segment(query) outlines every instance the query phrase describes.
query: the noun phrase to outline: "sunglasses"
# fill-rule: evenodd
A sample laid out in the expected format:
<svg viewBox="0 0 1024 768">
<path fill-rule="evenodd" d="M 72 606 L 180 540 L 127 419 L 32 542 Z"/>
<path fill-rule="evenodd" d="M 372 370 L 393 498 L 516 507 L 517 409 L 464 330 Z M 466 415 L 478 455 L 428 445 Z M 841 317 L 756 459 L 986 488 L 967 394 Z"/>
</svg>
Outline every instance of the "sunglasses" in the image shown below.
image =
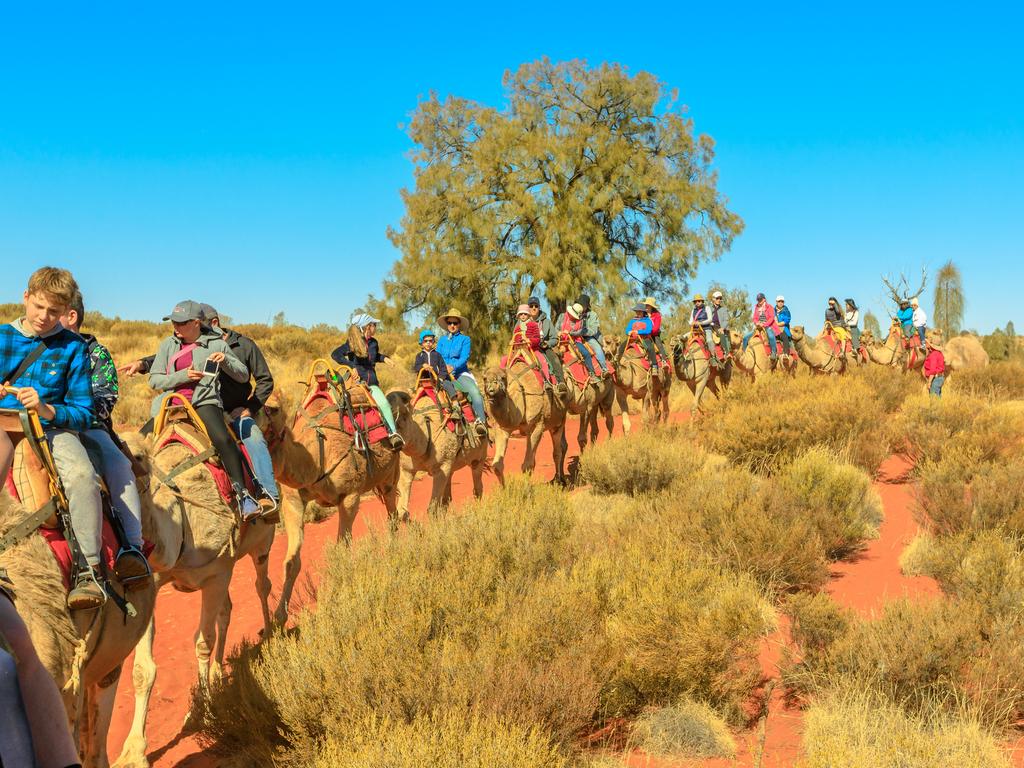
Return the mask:
<svg viewBox="0 0 1024 768">
<path fill-rule="evenodd" d="M 448 320 L 446 325 L 453 326 L 459 326 L 461 325 L 461 321 L 459 320 Z"/>
</svg>

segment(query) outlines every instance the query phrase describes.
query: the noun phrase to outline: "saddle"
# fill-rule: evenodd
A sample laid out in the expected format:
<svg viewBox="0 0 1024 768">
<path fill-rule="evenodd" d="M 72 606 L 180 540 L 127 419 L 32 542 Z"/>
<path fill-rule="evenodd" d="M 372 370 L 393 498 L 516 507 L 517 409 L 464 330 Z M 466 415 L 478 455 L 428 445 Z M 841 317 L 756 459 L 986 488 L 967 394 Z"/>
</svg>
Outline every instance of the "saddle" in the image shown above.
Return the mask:
<svg viewBox="0 0 1024 768">
<path fill-rule="evenodd" d="M 651 366 L 648 357 L 647 352 L 640 340 L 640 336 L 635 331 L 631 331 L 627 339 L 626 347 L 623 351 L 623 357 L 630 357 L 637 360 L 642 365 L 645 370 L 649 370 Z M 659 366 L 667 370 L 671 369 L 670 362 L 662 356 L 656 346 L 655 351 L 655 357 Z M 633 355 L 627 354 L 632 351 Z"/>
<path fill-rule="evenodd" d="M 767 335 L 763 327 L 759 326 L 754 331 L 755 335 L 759 340 L 763 348 L 766 355 L 771 356 L 771 350 Z M 776 337 L 776 356 L 780 359 L 785 356 L 783 345 L 778 335 Z M 798 356 L 794 348 L 792 347 L 788 356 L 793 360 L 797 360 Z"/>
<path fill-rule="evenodd" d="M 0 409 L 0 430 L 6 432 L 14 446 L 13 465 L 4 483 L 8 494 L 29 511 L 27 515 L 3 532 L 0 538 L 0 554 L 35 533 L 43 537 L 61 570 L 65 589 L 69 591 L 79 569 L 86 567 L 73 532 L 68 501 L 57 471 L 55 462 L 38 415 L 35 411 L 19 409 Z M 135 616 L 135 607 L 110 588 L 109 579 L 113 577 L 114 565 L 124 535 L 109 507 L 109 497 L 101 476 L 103 517 L 100 555 L 107 575 L 101 575 L 101 583 L 108 595 L 129 616 Z M 0 585 L 9 595 L 13 594 L 2 568 L 0 568 Z"/>
<path fill-rule="evenodd" d="M 448 394 L 440 385 L 435 371 L 428 366 L 424 366 L 417 375 L 417 382 L 411 405 L 413 411 L 437 409 L 445 419 L 447 429 L 452 432 L 471 431 L 466 428 L 475 418 L 471 405 L 465 394 L 457 390 L 457 399 L 453 403 Z M 426 401 L 421 407 L 419 403 Z"/>
<path fill-rule="evenodd" d="M 354 369 L 347 366 L 336 367 L 324 359 L 313 360 L 306 383 L 306 392 L 301 401 L 294 425 L 298 427 L 303 417 L 316 428 L 335 413 L 339 414 L 336 424 L 326 425 L 342 431 L 353 438 L 360 448 L 378 443 L 386 439 L 388 435 L 384 420 L 368 386 L 358 378 Z"/>
<path fill-rule="evenodd" d="M 510 370 L 516 362 L 522 362 L 529 366 L 536 376 L 539 384 L 543 386 L 555 384 L 555 380 L 548 368 L 547 360 L 533 348 L 527 340 L 520 335 L 514 333 L 508 352 L 501 360 L 500 367 L 504 370 Z"/>
<path fill-rule="evenodd" d="M 826 344 L 829 348 L 834 356 L 839 357 L 847 355 L 852 355 L 853 351 L 852 344 L 852 338 L 847 330 L 843 328 L 836 328 L 830 322 L 826 321 L 823 330 L 818 339 Z"/>
<path fill-rule="evenodd" d="M 577 341 L 581 341 L 591 358 L 591 363 L 595 371 L 599 370 L 600 362 L 588 342 L 575 339 L 565 332 L 559 334 L 559 341 L 556 351 L 568 375 L 567 380 L 571 380 L 576 387 L 581 390 L 585 389 L 589 382 L 590 375 L 584 360 L 577 346 Z M 613 374 L 613 367 L 607 363 L 605 367 L 609 374 Z"/>
<path fill-rule="evenodd" d="M 687 351 L 695 347 L 703 355 L 706 360 L 710 360 L 712 353 L 720 361 L 724 361 L 725 357 L 724 351 L 721 346 L 719 334 L 712 330 L 712 337 L 715 343 L 713 351 L 708 349 L 704 330 L 704 328 L 694 323 L 688 336 Z"/>
</svg>

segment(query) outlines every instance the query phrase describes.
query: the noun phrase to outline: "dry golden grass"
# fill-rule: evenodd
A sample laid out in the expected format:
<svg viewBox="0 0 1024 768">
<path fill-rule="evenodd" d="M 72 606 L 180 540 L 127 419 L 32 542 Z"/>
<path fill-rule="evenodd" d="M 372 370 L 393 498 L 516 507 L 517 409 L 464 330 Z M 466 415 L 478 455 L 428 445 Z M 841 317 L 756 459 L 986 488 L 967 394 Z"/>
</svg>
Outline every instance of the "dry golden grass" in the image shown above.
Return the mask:
<svg viewBox="0 0 1024 768">
<path fill-rule="evenodd" d="M 1001 768 L 1008 768 L 1009 763 L 991 734 L 970 714 L 948 715 L 911 715 L 893 703 L 854 690 L 835 692 L 813 705 L 806 714 L 803 740 L 807 768 Z"/>
<path fill-rule="evenodd" d="M 733 758 L 736 754 L 736 743 L 725 722 L 714 710 L 705 704 L 684 698 L 672 705 L 647 711 L 634 724 L 630 741 L 640 747 L 647 754 L 670 757 L 705 758 Z"/>
<path fill-rule="evenodd" d="M 998 362 L 980 369 L 957 372 L 950 376 L 947 390 L 973 397 L 982 397 L 993 400 L 1024 399 L 1024 364 L 1017 362 Z"/>
</svg>

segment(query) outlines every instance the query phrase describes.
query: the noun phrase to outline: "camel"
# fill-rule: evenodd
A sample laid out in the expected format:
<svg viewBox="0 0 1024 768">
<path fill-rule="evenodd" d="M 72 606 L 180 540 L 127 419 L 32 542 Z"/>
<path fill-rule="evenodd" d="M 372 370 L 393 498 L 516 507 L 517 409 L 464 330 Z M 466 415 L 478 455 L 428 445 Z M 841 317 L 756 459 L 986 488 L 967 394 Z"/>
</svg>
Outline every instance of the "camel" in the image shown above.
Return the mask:
<svg viewBox="0 0 1024 768">
<path fill-rule="evenodd" d="M 273 618 L 280 625 L 287 620 L 289 602 L 300 570 L 305 510 L 312 500 L 325 507 L 336 507 L 339 516 L 338 541 L 350 542 L 362 494 L 373 491 L 383 500 L 392 524 L 397 520 L 396 497 L 401 454 L 394 452 L 384 440 L 365 446 L 356 445 L 356 438 L 338 427 L 339 417 L 328 398 L 320 397 L 292 409 L 283 393 L 274 391 L 262 408 L 268 425 L 264 428 L 278 483 L 294 490 L 282 508 L 282 518 L 288 538 L 281 597 Z M 314 362 L 307 383 L 307 394 L 323 380 L 322 366 L 331 371 L 331 365 L 319 359 Z M 365 405 L 371 405 L 367 394 Z"/>
<path fill-rule="evenodd" d="M 918 349 L 915 338 L 911 340 L 908 348 L 905 343 L 901 326 L 894 318 L 884 343 L 879 343 L 868 330 L 862 333 L 861 341 L 872 363 L 901 369 L 905 372 L 920 369 L 923 365 L 925 354 Z"/>
<path fill-rule="evenodd" d="M 566 404 L 567 413 L 579 416 L 578 446 L 581 452 L 591 441 L 596 442 L 599 432 L 599 416 L 603 416 L 608 436 L 613 435 L 614 421 L 612 413 L 615 391 L 615 387 L 611 377 L 605 377 L 598 383 L 587 382 L 588 374 L 585 368 L 580 369 L 583 364 L 575 346 L 570 346 L 569 342 L 562 342 L 556 351 L 562 358 L 567 386 L 569 391 Z M 578 378 L 572 373 L 571 369 L 577 362 Z"/>
<path fill-rule="evenodd" d="M 704 348 L 695 334 L 704 334 L 698 326 L 686 335 L 672 339 L 673 365 L 677 378 L 686 383 L 694 397 L 691 407 L 691 416 L 699 415 L 701 401 L 705 390 L 710 391 L 715 397 L 719 397 L 719 386 L 724 389 L 731 380 L 733 361 L 728 355 L 720 368 L 713 366 L 705 353 Z"/>
<path fill-rule="evenodd" d="M 527 445 L 522 467 L 523 474 L 531 474 L 536 464 L 536 453 L 544 432 L 548 431 L 552 440 L 556 482 L 565 482 L 564 461 L 566 450 L 564 436 L 566 406 L 553 390 L 545 388 L 538 379 L 534 369 L 535 363 L 531 363 L 526 356 L 534 353 L 529 350 L 511 353 L 508 369 L 492 366 L 485 371 L 483 393 L 488 411 L 497 427 L 492 466 L 500 482 L 504 483 L 504 460 L 509 438 L 514 432 L 527 438 Z"/>
<path fill-rule="evenodd" d="M 107 736 L 112 716 L 117 685 L 124 660 L 129 656 L 151 620 L 156 590 L 150 581 L 125 595 L 114 581 L 111 587 L 130 601 L 134 611 L 125 614 L 111 598 L 99 609 L 70 613 L 65 604 L 66 591 L 61 570 L 42 536 L 32 534 L 0 555 L 0 568 L 6 569 L 15 589 L 17 610 L 26 624 L 41 661 L 61 688 L 70 725 L 86 768 L 105 768 L 110 765 L 107 755 Z M 26 516 L 24 508 L 0 490 L 0 531 Z"/>
<path fill-rule="evenodd" d="M 847 359 L 845 355 L 837 355 L 824 340 L 820 339 L 815 343 L 808 339 L 803 326 L 792 326 L 791 331 L 794 345 L 799 357 L 810 369 L 813 373 L 830 374 L 841 374 L 845 372 L 847 367 Z"/>
<path fill-rule="evenodd" d="M 774 371 L 773 365 L 769 356 L 765 351 L 763 346 L 756 338 L 752 338 L 745 351 L 742 346 L 743 336 L 736 331 L 730 330 L 729 334 L 731 350 L 731 357 L 737 368 L 750 376 L 755 380 Z M 791 371 L 795 376 L 795 365 Z"/>
<path fill-rule="evenodd" d="M 631 347 L 627 347 L 622 357 L 617 363 L 614 379 L 616 399 L 622 414 L 623 433 L 628 434 L 631 430 L 631 420 L 628 411 L 628 398 L 642 400 L 645 419 L 652 425 L 658 421 L 667 422 L 669 413 L 669 397 L 671 385 L 671 376 L 662 371 L 662 375 L 654 377 L 642 362 L 643 358 Z M 617 354 L 619 341 L 616 336 L 606 336 L 604 340 L 604 351 L 609 360 L 613 360 Z"/>
<path fill-rule="evenodd" d="M 969 370 L 977 370 L 988 366 L 990 360 L 980 341 L 975 335 L 963 334 L 951 338 L 945 344 L 943 350 L 947 368 L 950 372 Z"/>
<path fill-rule="evenodd" d="M 144 505 L 143 535 L 155 547 L 149 557 L 156 590 L 168 585 L 181 592 L 201 591 L 201 611 L 195 642 L 200 691 L 221 678 L 231 609 L 229 588 L 235 564 L 242 556 L 251 556 L 256 572 L 256 592 L 262 608 L 265 634 L 273 627 L 268 604 L 271 586 L 268 574 L 269 554 L 275 531 L 274 524 L 259 520 L 238 527 L 235 511 L 225 503 L 208 468 L 201 462 L 172 477 L 180 493 L 157 480 L 194 456 L 182 443 L 172 443 L 155 452 L 153 441 L 133 433 L 124 438 L 135 456 L 153 474 L 149 489 L 140 487 Z M 149 703 L 158 668 L 153 656 L 155 623 L 150 620 L 135 652 L 133 675 L 135 702 L 132 725 L 114 768 L 141 768 L 148 765 L 146 727 Z"/>
<path fill-rule="evenodd" d="M 487 468 L 488 438 L 474 435 L 470 424 L 460 423 L 455 432 L 448 429 L 448 420 L 430 396 L 421 397 L 413 407 L 411 395 L 404 391 L 391 391 L 387 396 L 396 420 L 397 429 L 405 441 L 397 490 L 397 512 L 399 520 L 407 520 L 409 516 L 409 501 L 412 484 L 418 472 L 427 472 L 432 478 L 431 510 L 451 502 L 451 485 L 453 472 L 468 465 L 472 472 L 474 496 L 479 498 L 483 491 L 483 473 Z"/>
</svg>

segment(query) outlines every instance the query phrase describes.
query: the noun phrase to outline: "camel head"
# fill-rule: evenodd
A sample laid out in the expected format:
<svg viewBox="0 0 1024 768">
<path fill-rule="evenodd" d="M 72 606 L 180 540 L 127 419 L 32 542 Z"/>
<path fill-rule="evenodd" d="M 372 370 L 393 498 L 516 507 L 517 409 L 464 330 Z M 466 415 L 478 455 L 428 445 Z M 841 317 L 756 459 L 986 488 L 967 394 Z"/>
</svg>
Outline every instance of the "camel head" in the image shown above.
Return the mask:
<svg viewBox="0 0 1024 768">
<path fill-rule="evenodd" d="M 734 330 L 730 330 L 728 331 L 731 347 L 732 350 L 737 351 L 741 349 L 742 345 L 742 337 L 740 333 Z"/>
<path fill-rule="evenodd" d="M 388 392 L 386 396 L 397 424 L 401 424 L 411 417 L 411 410 L 412 396 L 407 392 L 400 389 L 395 389 Z"/>
<path fill-rule="evenodd" d="M 506 371 L 496 366 L 491 366 L 486 369 L 483 375 L 483 391 L 485 396 L 492 399 L 500 395 L 505 393 L 507 385 Z"/>
<path fill-rule="evenodd" d="M 288 430 L 288 416 L 291 411 L 291 405 L 282 390 L 275 389 L 263 405 L 258 423 L 264 433 L 268 443 L 277 444 Z"/>
<path fill-rule="evenodd" d="M 871 346 L 875 345 L 876 341 L 874 337 L 873 333 L 870 329 L 866 329 L 861 332 L 860 338 L 860 342 L 862 346 Z"/>
<path fill-rule="evenodd" d="M 147 472 L 151 472 L 151 460 L 150 451 L 153 446 L 153 442 L 154 438 L 148 438 L 139 432 L 132 431 L 120 435 L 122 440 L 128 448 L 134 458 Z"/>
<path fill-rule="evenodd" d="M 618 346 L 620 341 L 618 337 L 614 335 L 602 336 L 602 345 L 605 355 L 609 358 L 614 358 L 617 352 Z"/>
<path fill-rule="evenodd" d="M 806 336 L 804 327 L 799 325 L 795 325 L 791 327 L 791 333 L 793 341 L 795 342 L 804 340 Z"/>
</svg>

